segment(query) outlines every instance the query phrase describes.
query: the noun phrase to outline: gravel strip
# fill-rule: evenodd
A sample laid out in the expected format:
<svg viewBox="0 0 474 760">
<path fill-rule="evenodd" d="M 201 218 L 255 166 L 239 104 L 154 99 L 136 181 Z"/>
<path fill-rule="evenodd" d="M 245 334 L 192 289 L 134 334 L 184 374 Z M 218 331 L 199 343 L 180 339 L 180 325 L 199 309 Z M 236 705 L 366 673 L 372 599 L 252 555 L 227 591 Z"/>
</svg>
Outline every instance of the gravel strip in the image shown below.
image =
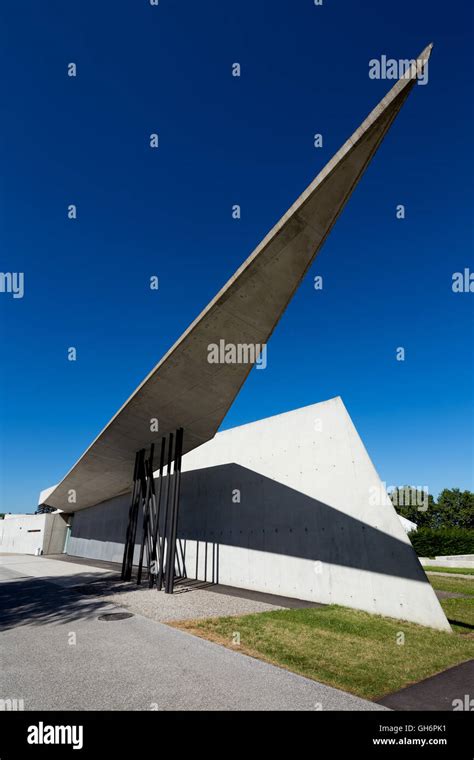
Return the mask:
<svg viewBox="0 0 474 760">
<path fill-rule="evenodd" d="M 268 603 L 214 592 L 212 590 L 195 588 L 188 590 L 180 590 L 172 595 L 146 588 L 125 590 L 122 585 L 120 592 L 100 594 L 103 600 L 112 603 L 153 620 L 160 622 L 226 616 L 234 616 L 283 609 L 283 607 Z"/>
</svg>

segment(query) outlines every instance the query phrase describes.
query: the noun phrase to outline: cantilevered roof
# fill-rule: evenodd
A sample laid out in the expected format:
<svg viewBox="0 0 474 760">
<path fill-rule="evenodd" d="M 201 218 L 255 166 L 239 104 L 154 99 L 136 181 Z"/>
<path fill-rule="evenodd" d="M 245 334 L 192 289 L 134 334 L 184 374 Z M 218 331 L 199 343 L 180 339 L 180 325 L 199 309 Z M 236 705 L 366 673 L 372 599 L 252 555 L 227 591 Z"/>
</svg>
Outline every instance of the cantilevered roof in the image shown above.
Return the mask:
<svg viewBox="0 0 474 760">
<path fill-rule="evenodd" d="M 412 65 L 407 75 L 401 78 L 259 244 L 233 276 L 164 356 L 113 417 L 64 478 L 47 496 L 47 504 L 68 511 L 83 509 L 130 490 L 136 452 L 179 427 L 184 427 L 184 454 L 213 437 L 252 368 L 252 364 L 208 363 L 209 344 L 262 344 L 266 343 L 352 192 L 410 92 L 429 57 L 433 45 L 429 45 Z M 150 431 L 150 419 L 159 420 L 159 433 Z M 69 503 L 71 491 L 75 496 L 75 503 Z"/>
</svg>

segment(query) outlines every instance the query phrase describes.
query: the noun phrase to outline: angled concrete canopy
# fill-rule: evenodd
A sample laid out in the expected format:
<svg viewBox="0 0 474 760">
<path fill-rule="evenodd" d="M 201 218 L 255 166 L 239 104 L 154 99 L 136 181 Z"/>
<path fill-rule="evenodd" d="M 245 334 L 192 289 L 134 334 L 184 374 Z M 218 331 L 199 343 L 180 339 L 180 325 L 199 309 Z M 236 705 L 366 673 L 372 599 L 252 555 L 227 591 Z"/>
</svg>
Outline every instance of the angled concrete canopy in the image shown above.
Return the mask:
<svg viewBox="0 0 474 760">
<path fill-rule="evenodd" d="M 370 161 L 428 61 L 432 46 L 430 44 L 312 182 L 217 295 L 178 340 L 115 415 L 47 499 L 49 505 L 71 511 L 82 509 L 129 490 L 136 452 L 181 426 L 185 430 L 184 453 L 212 439 L 251 369 L 252 364 L 212 364 L 208 362 L 208 346 L 223 341 L 227 344 L 265 344 Z M 159 434 L 150 431 L 150 421 L 153 417 L 159 420 Z M 68 503 L 68 492 L 75 490 L 75 504 Z"/>
</svg>

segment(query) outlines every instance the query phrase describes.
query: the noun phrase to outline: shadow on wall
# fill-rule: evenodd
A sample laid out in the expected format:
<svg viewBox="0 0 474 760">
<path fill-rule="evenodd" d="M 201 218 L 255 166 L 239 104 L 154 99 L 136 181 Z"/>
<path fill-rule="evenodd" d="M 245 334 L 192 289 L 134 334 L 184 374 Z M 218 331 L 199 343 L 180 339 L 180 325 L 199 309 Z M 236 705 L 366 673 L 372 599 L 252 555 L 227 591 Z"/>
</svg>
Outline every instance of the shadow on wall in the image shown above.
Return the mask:
<svg viewBox="0 0 474 760">
<path fill-rule="evenodd" d="M 202 562 L 207 572 L 205 580 L 219 582 L 219 546 L 224 545 L 332 564 L 429 583 L 411 545 L 294 489 L 237 464 L 227 464 L 182 473 L 178 534 L 189 577 L 198 577 L 197 567 Z M 85 547 L 88 542 L 107 542 L 114 546 L 123 545 L 128 517 L 129 495 L 124 495 L 110 501 L 75 513 L 70 553 L 80 556 L 98 556 L 77 551 L 79 546 Z M 186 561 L 187 542 L 198 542 L 191 562 Z M 137 541 L 141 540 L 141 524 L 137 528 Z M 103 550 L 100 559 L 111 559 Z"/>
<path fill-rule="evenodd" d="M 178 573 L 181 577 L 197 579 L 201 580 L 207 583 L 215 584 L 219 584 L 219 570 L 220 548 L 219 543 L 206 541 L 192 540 L 196 541 L 194 555 L 192 559 L 192 565 L 186 562 L 186 551 L 187 543 L 186 539 L 178 538 L 179 548 L 177 554 L 177 569 Z M 180 564 L 180 554 L 182 559 Z"/>
</svg>

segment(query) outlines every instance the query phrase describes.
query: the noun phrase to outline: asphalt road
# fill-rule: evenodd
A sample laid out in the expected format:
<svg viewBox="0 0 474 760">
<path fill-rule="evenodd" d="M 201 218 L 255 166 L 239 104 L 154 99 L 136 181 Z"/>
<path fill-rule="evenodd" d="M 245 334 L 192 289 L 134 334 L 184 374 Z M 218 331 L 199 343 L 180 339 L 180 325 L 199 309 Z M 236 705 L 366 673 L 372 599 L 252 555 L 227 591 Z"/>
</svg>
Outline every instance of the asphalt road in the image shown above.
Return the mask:
<svg viewBox="0 0 474 760">
<path fill-rule="evenodd" d="M 106 622 L 98 619 L 99 615 L 121 610 L 99 597 L 79 594 L 71 588 L 72 577 L 62 578 L 61 562 L 48 580 L 38 577 L 38 570 L 26 571 L 24 566 L 10 562 L 3 555 L 0 567 L 0 699 L 23 699 L 25 710 L 304 710 L 380 710 L 386 708 L 288 672 L 138 615 L 120 621 Z M 43 567 L 39 557 L 35 569 Z"/>
</svg>

